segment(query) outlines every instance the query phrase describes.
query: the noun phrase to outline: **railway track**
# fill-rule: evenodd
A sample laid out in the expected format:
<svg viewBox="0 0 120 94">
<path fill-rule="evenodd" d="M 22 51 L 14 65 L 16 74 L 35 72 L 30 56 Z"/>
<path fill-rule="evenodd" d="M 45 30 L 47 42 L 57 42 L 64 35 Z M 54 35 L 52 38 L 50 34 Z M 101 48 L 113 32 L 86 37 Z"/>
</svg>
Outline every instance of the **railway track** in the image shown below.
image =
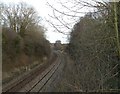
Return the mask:
<svg viewBox="0 0 120 94">
<path fill-rule="evenodd" d="M 43 87 L 44 89 L 52 78 L 53 76 L 54 78 L 55 73 L 58 69 L 62 63 L 61 60 L 61 54 L 58 52 L 56 52 L 57 56 L 57 58 L 55 62 L 53 63 L 46 69 L 41 73 L 38 72 L 41 70 L 37 70 L 32 72 L 28 75 L 17 81 L 16 82 L 16 83 L 10 85 L 4 88 L 3 87 L 2 94 L 5 94 L 9 92 L 25 92 L 25 94 L 28 94 L 30 92 L 39 92 L 43 91 Z"/>
</svg>

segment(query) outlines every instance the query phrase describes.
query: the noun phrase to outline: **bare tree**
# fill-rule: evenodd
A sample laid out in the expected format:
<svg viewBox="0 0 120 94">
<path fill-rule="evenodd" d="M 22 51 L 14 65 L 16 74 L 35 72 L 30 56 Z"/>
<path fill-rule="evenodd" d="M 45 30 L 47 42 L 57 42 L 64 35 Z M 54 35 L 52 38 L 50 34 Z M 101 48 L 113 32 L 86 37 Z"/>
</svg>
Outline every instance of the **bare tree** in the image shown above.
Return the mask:
<svg viewBox="0 0 120 94">
<path fill-rule="evenodd" d="M 53 10 L 53 16 L 49 15 L 53 21 L 47 20 L 58 32 L 66 34 L 70 34 L 69 33 L 72 29 L 74 24 L 78 22 L 81 16 L 82 14 L 82 16 L 89 12 L 93 12 L 94 14 L 91 16 L 95 17 L 104 16 L 105 20 L 108 19 L 108 15 L 112 10 L 112 12 L 114 15 L 114 24 L 112 18 L 111 20 L 109 20 L 112 24 L 115 29 L 116 43 L 118 49 L 119 59 L 120 57 L 120 45 L 119 40 L 120 42 L 119 38 L 118 29 L 117 21 L 118 23 L 117 13 L 118 15 L 117 11 L 117 7 L 116 2 L 117 1 L 113 0 L 114 1 L 114 5 L 109 3 L 112 3 L 107 1 L 102 0 L 99 2 L 95 0 L 86 1 L 82 0 L 68 0 L 64 1 L 60 0 L 59 1 L 57 0 L 58 6 L 60 6 L 58 10 L 56 7 L 56 5 L 53 5 L 48 2 L 47 1 L 47 5 Z M 86 11 L 87 10 L 89 11 Z"/>
<path fill-rule="evenodd" d="M 7 24 L 7 26 L 14 30 L 16 32 L 20 32 L 21 36 L 23 34 L 24 36 L 24 33 L 29 27 L 34 26 L 39 24 L 40 18 L 41 17 L 37 16 L 37 13 L 33 7 L 24 3 L 21 3 L 14 5 L 15 4 L 11 5 L 2 5 L 4 6 L 3 9 L 2 16 L 3 22 Z"/>
<path fill-rule="evenodd" d="M 92 3 L 90 1 L 76 0 L 69 0 L 65 1 L 59 0 L 58 3 L 61 8 L 55 7 L 58 5 L 50 4 L 49 2 L 47 3 L 49 7 L 53 10 L 53 14 L 52 16 L 50 15 L 51 18 L 49 21 L 54 27 L 58 32 L 66 33 L 62 28 L 62 27 L 66 28 L 66 30 L 70 31 L 72 30 L 70 39 L 70 43 L 69 46 L 71 55 L 75 61 L 76 63 L 76 74 L 81 76 L 77 78 L 80 80 L 76 83 L 80 83 L 80 84 L 78 88 L 82 88 L 84 90 L 102 90 L 102 91 L 106 90 L 110 90 L 112 86 L 110 88 L 109 84 L 111 83 L 105 84 L 115 78 L 119 75 L 119 69 L 118 71 L 119 64 L 119 60 L 115 58 L 115 54 L 118 59 L 120 56 L 119 51 L 120 53 L 120 44 L 118 28 L 117 23 L 118 25 L 117 8 L 117 3 L 105 2 L 103 0 L 100 2 L 95 1 L 97 0 L 93 0 Z M 88 8 L 91 10 L 87 11 L 82 11 L 83 8 Z M 70 22 L 69 20 L 71 20 L 72 23 L 68 23 Z M 81 16 L 83 13 L 83 19 Z M 118 88 L 116 84 L 116 89 Z M 51 20 L 52 18 L 53 20 L 52 22 Z M 87 12 L 92 11 L 89 13 Z M 58 21 L 53 21 L 55 20 L 57 20 Z M 68 20 L 67 20 L 65 19 L 70 19 Z M 74 24 L 74 29 L 73 27 Z"/>
</svg>

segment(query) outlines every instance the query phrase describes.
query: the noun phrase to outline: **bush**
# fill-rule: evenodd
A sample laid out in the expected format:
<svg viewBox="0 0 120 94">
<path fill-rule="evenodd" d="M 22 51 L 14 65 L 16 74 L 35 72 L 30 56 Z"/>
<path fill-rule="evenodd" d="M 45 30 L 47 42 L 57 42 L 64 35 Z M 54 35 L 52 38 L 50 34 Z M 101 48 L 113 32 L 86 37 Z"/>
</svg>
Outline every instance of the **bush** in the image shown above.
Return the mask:
<svg viewBox="0 0 120 94">
<path fill-rule="evenodd" d="M 25 46 L 24 50 L 27 55 L 33 55 L 41 57 L 48 56 L 49 56 L 50 52 L 50 45 L 48 41 L 37 31 L 38 32 L 34 32 L 28 31 L 30 32 L 27 32 L 25 37 L 24 38 L 24 42 Z"/>
<path fill-rule="evenodd" d="M 105 18 L 103 17 L 99 17 L 95 19 L 90 15 L 86 14 L 85 17 L 81 18 L 79 22 L 75 25 L 73 30 L 71 34 L 71 38 L 68 49 L 70 54 L 72 58 L 75 62 L 76 68 L 76 75 L 79 75 L 78 79 L 79 79 L 78 83 L 80 84 L 80 88 L 85 91 L 88 90 L 86 91 L 96 90 L 94 91 L 100 90 L 104 90 L 117 89 L 118 87 L 118 76 L 117 78 L 118 72 L 118 67 L 119 61 L 117 55 L 117 48 L 115 34 L 114 28 L 112 28 L 108 25 L 109 21 L 105 23 Z"/>
<path fill-rule="evenodd" d="M 23 48 L 23 42 L 21 37 L 15 32 L 14 32 L 9 28 L 3 28 L 2 33 L 3 31 L 2 36 L 2 47 L 3 57 L 4 59 L 4 55 L 8 55 L 9 57 L 14 58 L 21 53 L 21 52 Z"/>
<path fill-rule="evenodd" d="M 24 63 L 25 66 L 30 64 L 32 63 L 30 62 L 35 62 L 32 60 L 43 60 L 44 57 L 49 57 L 50 53 L 50 45 L 49 41 L 47 41 L 43 35 L 43 32 L 42 34 L 37 31 L 36 32 L 32 31 L 26 32 L 26 35 L 23 37 L 20 36 L 19 33 L 15 32 L 11 29 L 9 28 L 4 28 L 3 26 L 2 35 L 3 35 L 2 38 L 3 38 L 2 43 L 2 51 L 3 65 L 4 71 L 7 70 L 7 67 L 10 66 L 12 67 L 8 67 L 12 70 L 17 66 L 18 67 L 24 64 L 21 63 Z M 13 66 L 15 67 L 13 69 L 12 65 Z M 22 57 L 25 56 L 25 58 Z M 23 60 L 18 60 L 21 59 Z M 29 57 L 29 61 L 28 59 Z"/>
</svg>

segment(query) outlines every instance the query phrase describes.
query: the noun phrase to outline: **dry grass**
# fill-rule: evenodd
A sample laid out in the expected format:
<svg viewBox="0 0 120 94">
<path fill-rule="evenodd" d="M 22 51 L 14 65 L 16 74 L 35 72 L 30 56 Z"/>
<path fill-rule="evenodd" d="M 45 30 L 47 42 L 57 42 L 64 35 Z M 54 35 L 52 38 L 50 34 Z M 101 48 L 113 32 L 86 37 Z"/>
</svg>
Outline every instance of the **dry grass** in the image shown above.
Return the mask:
<svg viewBox="0 0 120 94">
<path fill-rule="evenodd" d="M 24 73 L 25 72 L 26 72 L 32 69 L 38 65 L 38 64 L 42 64 L 47 62 L 47 58 L 42 60 L 43 59 L 37 59 L 34 57 L 30 57 L 24 54 L 24 53 L 20 55 L 14 60 L 9 60 L 11 59 L 7 60 L 7 63 L 3 63 L 2 66 L 2 78 L 3 86 L 6 82 L 7 83 L 18 76 Z M 12 62 L 14 63 L 11 63 Z"/>
<path fill-rule="evenodd" d="M 71 92 L 82 91 L 81 89 L 80 91 L 79 84 L 77 82 L 78 79 L 76 78 L 78 78 L 76 73 L 76 69 L 74 64 L 75 64 L 69 57 L 67 54 L 65 57 L 65 62 L 66 64 L 64 70 L 63 69 L 64 72 L 62 76 L 62 78 L 60 82 L 58 84 L 55 89 L 55 91 L 60 92 Z"/>
</svg>

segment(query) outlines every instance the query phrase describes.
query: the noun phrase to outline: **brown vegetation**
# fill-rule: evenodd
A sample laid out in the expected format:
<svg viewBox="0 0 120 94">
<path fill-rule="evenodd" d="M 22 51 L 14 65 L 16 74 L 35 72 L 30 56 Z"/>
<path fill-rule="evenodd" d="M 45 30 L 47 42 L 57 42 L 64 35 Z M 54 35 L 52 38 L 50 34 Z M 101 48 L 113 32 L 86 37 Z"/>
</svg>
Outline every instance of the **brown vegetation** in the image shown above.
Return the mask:
<svg viewBox="0 0 120 94">
<path fill-rule="evenodd" d="M 1 23 L 3 27 L 2 28 L 2 64 L 3 80 L 5 80 L 15 75 L 15 73 L 20 73 L 20 72 L 30 68 L 31 67 L 44 62 L 45 63 L 49 57 L 51 52 L 50 47 L 49 41 L 47 40 L 46 39 L 44 35 L 45 30 L 43 26 L 40 26 L 38 21 L 40 20 L 35 11 L 34 8 L 23 3 L 21 3 L 17 5 L 6 6 L 8 5 L 0 4 L 4 7 L 0 8 L 2 9 L 2 23 Z M 19 18 L 21 19 L 18 19 Z M 3 82 L 4 84 L 4 81 Z"/>
<path fill-rule="evenodd" d="M 64 17 L 73 19 L 76 23 L 72 29 L 72 31 L 70 35 L 70 43 L 68 44 L 67 51 L 70 56 L 74 62 L 75 63 L 70 63 L 67 65 L 67 69 L 65 72 L 65 80 L 61 83 L 60 88 L 58 91 L 83 91 L 92 92 L 90 91 L 97 92 L 102 92 L 106 91 L 111 92 L 114 90 L 118 92 L 120 88 L 120 26 L 120 2 L 104 2 L 106 1 L 98 2 L 94 0 L 92 3 L 86 1 L 80 0 L 75 0 L 71 1 L 65 1 L 65 4 L 61 1 L 57 2 L 59 3 L 61 7 L 65 9 L 65 11 L 61 11 L 58 9 L 53 5 L 49 3 L 48 4 L 53 10 L 53 16 L 50 17 L 53 18 L 57 20 L 61 25 L 57 25 L 53 23 L 52 22 L 52 26 L 58 31 L 61 32 L 60 27 L 71 27 L 69 23 L 69 20 L 68 22 L 63 20 L 65 18 Z M 85 7 L 90 8 L 94 8 L 95 10 L 91 12 L 87 13 L 85 13 L 84 17 L 79 18 L 79 20 L 74 19 L 76 17 L 80 17 L 81 13 L 84 13 L 80 10 Z M 72 3 L 72 9 L 69 5 L 68 7 L 69 2 Z M 56 14 L 59 13 L 60 17 Z M 65 33 L 64 31 L 61 33 Z"/>
<path fill-rule="evenodd" d="M 74 61 L 75 61 L 76 75 L 79 75 L 77 79 L 79 79 L 77 83 L 79 84 L 78 87 L 84 91 L 110 91 L 113 89 L 117 90 L 120 88 L 119 86 L 120 82 L 119 77 L 119 62 L 120 64 L 119 48 L 120 46 L 118 46 L 120 42 L 118 38 L 120 38 L 118 36 L 120 33 L 116 31 L 114 23 L 115 23 L 114 18 L 115 18 L 113 8 L 114 10 L 114 3 L 107 3 L 107 5 L 105 5 L 106 9 L 103 9 L 103 12 L 97 13 L 90 13 L 86 14 L 83 18 L 81 18 L 79 22 L 75 24 L 73 29 L 71 33 L 71 36 L 69 45 L 68 49 L 69 53 Z M 120 7 L 119 6 L 118 7 L 119 3 L 116 3 L 117 9 L 117 11 L 119 11 Z M 119 24 L 120 20 L 118 15 L 118 23 L 116 24 Z M 102 7 L 99 7 L 98 10 L 102 9 Z M 119 14 L 120 12 L 117 12 Z"/>
</svg>

